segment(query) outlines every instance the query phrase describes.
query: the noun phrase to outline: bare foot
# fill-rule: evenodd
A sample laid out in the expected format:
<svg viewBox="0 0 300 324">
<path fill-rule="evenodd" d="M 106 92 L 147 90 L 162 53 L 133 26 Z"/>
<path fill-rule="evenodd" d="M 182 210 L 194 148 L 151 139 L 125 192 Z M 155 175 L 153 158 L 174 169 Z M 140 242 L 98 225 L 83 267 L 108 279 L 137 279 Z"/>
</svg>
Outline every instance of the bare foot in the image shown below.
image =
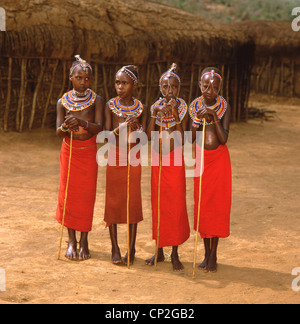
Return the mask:
<svg viewBox="0 0 300 324">
<path fill-rule="evenodd" d="M 80 241 L 79 259 L 80 260 L 87 260 L 91 258 L 89 251 L 88 245 L 88 241 L 85 239 L 84 239 Z"/>
<path fill-rule="evenodd" d="M 119 248 L 112 248 L 112 259 L 111 259 L 113 264 L 121 264 L 123 263 L 121 255 L 120 250 Z"/>
<path fill-rule="evenodd" d="M 217 259 L 216 255 L 212 253 L 209 258 L 208 261 L 206 269 L 207 271 L 215 273 L 217 272 Z"/>
<path fill-rule="evenodd" d="M 76 241 L 72 240 L 69 240 L 67 252 L 66 251 L 65 257 L 70 260 L 77 260 L 77 241 L 75 240 Z"/>
<path fill-rule="evenodd" d="M 164 262 L 165 260 L 164 254 L 162 249 L 158 249 L 158 253 L 157 262 Z M 153 266 L 155 263 L 155 254 L 152 258 L 145 260 L 145 264 L 149 266 Z"/>
<path fill-rule="evenodd" d="M 171 261 L 173 265 L 173 271 L 183 271 L 184 269 L 184 267 L 182 263 L 180 262 L 178 254 L 174 254 L 174 256 L 172 253 L 171 257 Z"/>
<path fill-rule="evenodd" d="M 208 258 L 205 257 L 205 259 L 203 261 L 198 267 L 200 270 L 205 270 L 207 267 L 208 262 Z"/>
<path fill-rule="evenodd" d="M 131 251 L 130 252 L 130 265 L 133 265 L 135 258 L 135 250 Z M 123 260 L 124 264 L 128 265 L 127 264 L 128 260 L 128 254 L 127 252 Z"/>
</svg>

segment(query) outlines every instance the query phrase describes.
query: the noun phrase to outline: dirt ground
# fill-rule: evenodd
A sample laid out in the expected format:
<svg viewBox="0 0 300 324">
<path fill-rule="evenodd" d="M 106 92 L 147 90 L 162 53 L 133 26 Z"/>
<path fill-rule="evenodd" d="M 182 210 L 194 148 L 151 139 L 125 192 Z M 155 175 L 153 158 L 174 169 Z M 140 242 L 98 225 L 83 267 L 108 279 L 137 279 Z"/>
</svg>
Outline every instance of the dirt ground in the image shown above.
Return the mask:
<svg viewBox="0 0 300 324">
<path fill-rule="evenodd" d="M 277 111 L 272 120 L 254 119 L 246 123 L 232 124 L 228 146 L 231 154 L 233 175 L 233 194 L 230 237 L 220 241 L 218 273 L 214 274 L 197 271 L 196 278 L 192 279 L 192 268 L 195 233 L 191 232 L 191 237 L 179 250 L 185 269 L 184 273 L 174 273 L 169 259 L 155 269 L 144 265 L 144 260 L 153 255 L 155 246 L 151 236 L 150 168 L 143 168 L 142 186 L 144 214 L 144 220 L 138 227 L 136 262 L 129 270 L 124 266 L 111 265 L 109 233 L 103 221 L 105 190 L 105 168 L 99 168 L 98 189 L 93 229 L 89 237 L 92 258 L 84 262 L 69 261 L 65 259 L 57 260 L 57 255 L 60 233 L 60 227 L 55 218 L 59 180 L 59 163 L 60 141 L 50 129 L 22 133 L 0 133 L 0 208 L 0 267 L 6 272 L 6 291 L 0 292 L 0 303 L 20 303 L 24 304 L 49 303 L 95 303 L 132 304 L 139 303 L 152 304 L 249 303 L 300 303 L 300 292 L 292 291 L 292 269 L 300 266 L 299 240 L 300 224 L 299 176 L 300 172 L 299 128 L 300 124 L 299 106 L 300 101 L 295 99 L 287 103 L 280 99 L 261 97 L 259 102 L 251 101 L 251 105 Z M 191 225 L 193 218 L 193 181 L 190 177 L 187 181 L 187 193 L 188 209 Z M 119 228 L 119 241 L 123 256 L 126 251 L 126 227 Z M 199 241 L 197 262 L 202 261 L 203 249 L 202 242 Z M 64 233 L 62 257 L 66 247 L 67 233 L 66 229 Z"/>
</svg>

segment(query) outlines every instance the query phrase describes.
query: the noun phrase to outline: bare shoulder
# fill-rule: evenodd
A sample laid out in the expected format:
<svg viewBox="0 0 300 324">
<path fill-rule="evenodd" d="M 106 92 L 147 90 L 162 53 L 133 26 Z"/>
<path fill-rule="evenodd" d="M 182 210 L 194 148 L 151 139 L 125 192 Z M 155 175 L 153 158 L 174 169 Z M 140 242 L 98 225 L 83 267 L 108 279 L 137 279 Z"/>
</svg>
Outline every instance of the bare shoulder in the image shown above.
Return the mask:
<svg viewBox="0 0 300 324">
<path fill-rule="evenodd" d="M 105 102 L 102 96 L 98 95 L 96 95 L 96 101 L 101 102 L 99 103 L 105 104 Z"/>
<path fill-rule="evenodd" d="M 103 98 L 99 95 L 97 95 L 96 98 L 95 103 L 96 109 L 99 109 L 104 110 L 105 104 L 105 102 Z"/>
<path fill-rule="evenodd" d="M 60 110 L 64 110 L 64 108 L 62 102 L 62 98 L 60 98 L 57 102 L 57 109 Z"/>
</svg>

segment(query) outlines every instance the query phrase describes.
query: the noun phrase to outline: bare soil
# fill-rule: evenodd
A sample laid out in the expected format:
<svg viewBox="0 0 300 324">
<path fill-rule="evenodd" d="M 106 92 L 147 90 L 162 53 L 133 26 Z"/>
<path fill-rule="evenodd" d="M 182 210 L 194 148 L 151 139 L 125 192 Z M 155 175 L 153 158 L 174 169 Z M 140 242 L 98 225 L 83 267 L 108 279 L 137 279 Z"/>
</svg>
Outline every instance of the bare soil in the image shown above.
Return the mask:
<svg viewBox="0 0 300 324">
<path fill-rule="evenodd" d="M 40 130 L 23 133 L 0 133 L 0 172 L 1 176 L 0 199 L 0 267 L 6 272 L 6 291 L 0 293 L 0 303 L 36 304 L 41 303 L 110 303 L 117 304 L 154 303 L 190 304 L 209 303 L 300 303 L 300 293 L 292 291 L 292 269 L 300 266 L 299 242 L 300 224 L 299 176 L 300 170 L 299 129 L 300 125 L 299 100 L 294 99 L 289 102 L 260 96 L 259 101 L 252 100 L 251 105 L 276 111 L 272 120 L 253 119 L 246 123 L 232 124 L 228 146 L 231 154 L 233 175 L 233 194 L 230 237 L 220 241 L 218 261 L 219 265 L 217 274 L 196 271 L 196 278 L 192 279 L 192 268 L 195 233 L 191 232 L 191 238 L 178 250 L 186 270 L 182 273 L 174 273 L 169 259 L 155 268 L 144 265 L 144 260 L 153 255 L 155 246 L 151 236 L 150 167 L 144 167 L 142 181 L 144 220 L 138 227 L 136 262 L 129 270 L 124 266 L 116 266 L 111 263 L 111 250 L 109 234 L 103 221 L 105 194 L 105 168 L 99 168 L 98 188 L 93 229 L 89 236 L 92 259 L 84 262 L 69 261 L 63 258 L 66 247 L 67 231 L 64 231 L 62 258 L 57 260 L 60 226 L 55 220 L 60 171 L 59 156 L 61 143 L 52 129 Z M 193 223 L 193 178 L 188 178 L 187 183 L 187 199 L 191 228 Z M 124 256 L 126 252 L 126 228 L 121 226 L 119 230 L 119 242 Z M 197 262 L 202 261 L 203 244 L 199 241 Z"/>
</svg>

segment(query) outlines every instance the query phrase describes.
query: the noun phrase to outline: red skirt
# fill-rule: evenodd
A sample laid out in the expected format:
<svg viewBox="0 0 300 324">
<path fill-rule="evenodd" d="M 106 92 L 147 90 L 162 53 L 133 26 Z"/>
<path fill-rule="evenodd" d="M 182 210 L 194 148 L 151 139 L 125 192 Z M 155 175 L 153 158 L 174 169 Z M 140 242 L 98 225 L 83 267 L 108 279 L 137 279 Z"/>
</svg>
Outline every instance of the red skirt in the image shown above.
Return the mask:
<svg viewBox="0 0 300 324">
<path fill-rule="evenodd" d="M 181 148 L 177 148 L 168 155 L 163 155 L 163 159 L 161 177 L 160 208 L 160 229 L 159 248 L 170 246 L 177 246 L 182 244 L 190 237 L 190 230 L 187 211 L 186 198 L 186 188 L 185 167 Z M 158 196 L 159 174 L 159 166 L 152 166 L 151 185 L 152 218 L 152 231 L 153 239 L 157 241 L 158 208 Z M 152 153 L 152 160 L 159 160 L 159 154 L 153 150 Z M 164 166 L 165 157 L 170 160 L 170 166 Z M 178 151 L 180 149 L 181 163 L 178 163 Z"/>
<path fill-rule="evenodd" d="M 232 185 L 231 165 L 229 152 L 226 145 L 221 145 L 215 150 L 204 150 L 204 170 L 202 178 L 202 188 L 200 212 L 200 216 L 199 231 L 202 238 L 214 238 L 212 237 L 227 238 L 230 234 L 230 217 L 231 207 Z M 199 168 L 197 168 L 197 178 L 195 175 L 194 182 L 194 229 L 197 229 L 198 208 L 199 200 Z M 199 157 L 201 149 L 198 146 L 196 156 Z M 197 165 L 200 165 L 198 158 L 196 158 Z"/>
<path fill-rule="evenodd" d="M 64 224 L 67 228 L 82 232 L 90 232 L 92 228 L 92 225 L 96 196 L 98 165 L 96 161 L 97 148 L 96 143 L 96 135 L 90 139 L 86 141 L 73 140 L 71 163 L 66 207 L 65 220 Z M 58 202 L 56 218 L 59 223 L 62 223 L 66 186 L 67 180 L 70 149 L 70 138 L 66 137 L 62 144 L 60 159 L 61 170 L 60 175 L 60 182 Z"/>
<path fill-rule="evenodd" d="M 127 155 L 126 151 L 124 152 L 119 152 L 119 147 L 111 145 L 109 152 L 108 162 L 106 174 L 106 197 L 104 221 L 105 221 L 109 227 L 112 224 L 127 224 L 127 184 L 128 178 Z M 141 164 L 135 163 L 136 166 L 130 165 L 130 184 L 129 191 L 130 195 L 129 204 L 129 224 L 135 224 L 140 222 L 143 220 L 141 186 Z M 137 157 L 139 160 L 139 152 Z"/>
</svg>

